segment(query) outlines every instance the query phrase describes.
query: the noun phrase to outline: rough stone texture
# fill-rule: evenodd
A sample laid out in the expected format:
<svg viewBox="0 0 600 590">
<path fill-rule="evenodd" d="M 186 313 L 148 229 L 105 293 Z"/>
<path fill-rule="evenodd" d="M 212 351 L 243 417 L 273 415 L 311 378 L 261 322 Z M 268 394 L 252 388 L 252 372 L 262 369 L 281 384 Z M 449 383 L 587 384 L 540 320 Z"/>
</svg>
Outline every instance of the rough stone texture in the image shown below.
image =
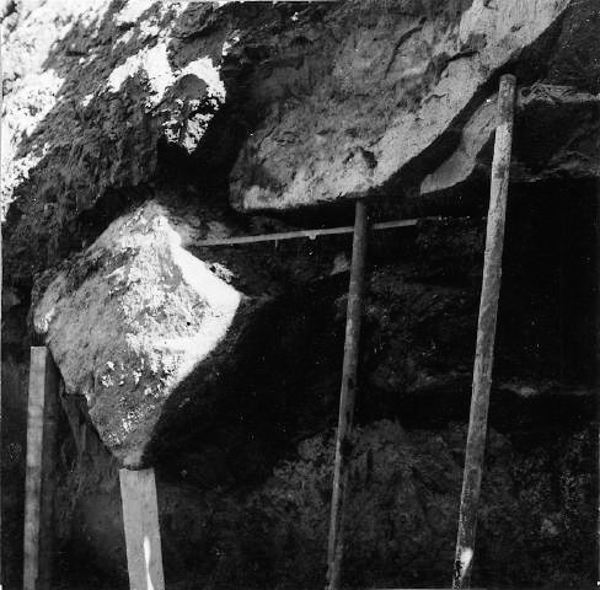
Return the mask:
<svg viewBox="0 0 600 590">
<path fill-rule="evenodd" d="M 543 0 L 538 2 L 465 0 L 413 2 L 352 1 L 303 7 L 242 4 L 235 6 L 145 0 L 85 2 L 20 0 L 10 10 L 3 24 L 10 51 L 5 60 L 5 107 L 3 143 L 3 207 L 8 210 L 6 266 L 13 281 L 30 285 L 33 276 L 91 241 L 117 214 L 126 200 L 146 198 L 161 171 L 178 161 L 204 183 L 223 185 L 235 160 L 229 195 L 235 207 L 247 210 L 294 207 L 373 191 L 397 196 L 401 189 L 417 188 L 423 177 L 451 155 L 470 116 L 493 94 L 497 74 L 505 67 L 515 70 L 522 86 L 538 80 L 592 94 L 598 94 L 598 8 L 594 1 Z M 548 129 L 558 128 L 577 111 L 577 125 L 557 148 L 557 153 L 568 153 L 574 133 L 583 140 L 592 114 L 589 95 L 581 95 L 585 105 L 579 109 L 571 99 L 530 111 L 532 117 L 541 110 Z M 559 158 L 549 164 L 556 174 L 572 174 L 573 160 Z M 485 127 L 471 139 L 482 146 L 489 136 Z M 528 178 L 546 177 L 545 171 L 527 170 Z M 592 148 L 581 151 L 585 157 L 596 155 Z"/>
<path fill-rule="evenodd" d="M 322 584 L 324 578 L 334 436 L 329 432 L 304 439 L 287 459 L 279 462 L 266 480 L 244 495 L 227 488 L 197 489 L 168 478 L 158 470 L 159 500 L 166 574 L 170 586 L 181 590 L 199 586 L 206 588 L 307 588 Z M 546 434 L 536 434 L 536 428 L 503 434 L 491 428 L 487 453 L 488 468 L 484 477 L 475 576 L 490 585 L 510 587 L 583 588 L 594 582 L 594 536 L 593 427 L 565 430 L 547 424 Z M 435 429 L 406 430 L 396 421 L 382 420 L 358 430 L 352 455 L 348 519 L 345 584 L 351 588 L 428 586 L 433 588 L 447 585 L 453 557 L 462 469 L 460 464 L 466 437 L 466 425 L 454 423 Z M 121 528 L 117 473 L 114 463 L 90 439 L 84 462 L 87 468 L 87 480 L 75 471 L 67 475 L 59 505 L 75 524 L 70 532 L 61 527 L 59 537 L 69 539 L 71 551 L 87 566 L 79 571 L 81 581 L 98 588 L 128 588 Z M 110 585 L 99 575 L 99 571 L 112 572 Z M 72 580 L 64 588 L 79 588 Z"/>
<path fill-rule="evenodd" d="M 248 251 L 246 260 L 229 248 L 220 262 L 229 269 L 231 259 L 248 275 L 253 263 L 274 273 L 307 274 L 313 291 L 289 279 L 276 315 L 262 316 L 263 330 L 252 339 L 248 363 L 231 368 L 240 378 L 238 393 L 210 426 L 194 438 L 184 436 L 205 426 L 203 413 L 193 413 L 178 445 L 156 459 L 165 561 L 170 586 L 219 588 L 312 587 L 322 582 L 331 477 L 331 456 L 341 361 L 347 273 L 317 279 L 307 271 L 325 257 L 327 243 L 319 242 Z M 396 233 L 374 235 L 370 245 L 371 269 L 367 299 L 357 422 L 363 425 L 355 450 L 347 581 L 352 587 L 407 585 L 444 586 L 451 568 L 475 331 L 484 222 L 475 219 L 421 223 L 412 239 Z M 566 271 L 556 265 L 558 227 L 576 211 L 577 199 L 565 203 L 542 189 L 537 210 L 516 213 L 507 235 L 506 262 L 490 435 L 478 550 L 477 583 L 582 588 L 594 577 L 594 471 L 593 396 L 581 380 L 585 363 L 578 357 L 572 371 L 583 395 L 572 396 L 560 380 L 559 313 L 575 341 L 569 353 L 575 357 L 593 354 L 580 327 L 596 304 L 588 281 L 595 280 L 595 260 L 584 262 L 588 280 L 575 273 L 595 229 L 584 198 L 572 222 L 579 230 L 568 243 L 585 242 L 565 260 Z M 102 447 L 89 425 L 82 419 L 63 440 L 59 505 L 64 516 L 59 533 L 65 571 L 96 588 L 127 588 L 115 460 Z M 571 295 L 553 292 L 560 271 Z M 590 291 L 588 303 L 574 302 L 568 297 Z M 307 268 L 301 268 L 291 253 L 301 251 Z M 213 231 L 229 229 L 212 223 Z"/>
<path fill-rule="evenodd" d="M 106 445 L 126 466 L 138 467 L 168 398 L 203 362 L 210 365 L 203 377 L 207 382 L 219 369 L 219 356 L 233 356 L 243 307 L 251 304 L 243 295 L 227 282 L 227 276 L 220 276 L 184 249 L 194 228 L 173 218 L 163 207 L 151 202 L 140 209 L 116 221 L 84 252 L 65 269 L 54 275 L 34 310 L 33 321 L 38 333 L 43 334 L 63 377 L 67 393 L 84 395 L 94 424 Z M 179 403 L 182 408 L 190 400 L 184 399 Z"/>
<path fill-rule="evenodd" d="M 126 586 L 115 456 L 133 467 L 148 459 L 158 468 L 167 575 L 172 588 L 312 588 L 322 585 L 332 434 L 337 412 L 350 241 L 346 237 L 210 250 L 197 246 L 196 239 L 350 223 L 350 208 L 319 208 L 278 217 L 240 216 L 230 209 L 294 208 L 365 193 L 392 197 L 372 202 L 373 219 L 388 219 L 425 180 L 435 209 L 457 214 L 470 199 L 473 219 L 441 221 L 372 236 L 357 420 L 363 432 L 356 448 L 349 583 L 361 587 L 448 584 L 474 344 L 486 194 L 478 180 L 487 176 L 496 77 L 507 69 L 517 74 L 521 88 L 512 178 L 511 199 L 498 339 L 478 577 L 482 586 L 500 583 L 580 588 L 594 579 L 593 405 L 597 363 L 597 274 L 594 176 L 598 176 L 598 94 L 600 90 L 600 7 L 597 0 L 355 0 L 307 5 L 248 3 L 226 6 L 203 2 L 18 0 L 3 7 L 6 59 L 3 149 L 4 274 L 11 287 L 4 292 L 5 392 L 3 545 L 13 588 L 19 588 L 24 424 L 29 336 L 25 321 L 34 284 L 35 320 L 60 365 L 72 405 L 61 431 L 59 501 L 59 573 L 81 569 L 81 588 Z M 246 301 L 234 312 L 209 286 Z M 193 343 L 206 338 L 216 346 L 207 358 Z M 163 339 L 181 338 L 182 351 Z"/>
<path fill-rule="evenodd" d="M 170 45 L 187 2 L 152 2 L 147 0 L 84 2 L 32 2 L 19 2 L 5 24 L 7 46 L 12 48 L 4 62 L 5 88 L 3 150 L 3 208 L 11 204 L 9 215 L 11 235 L 8 263 L 12 276 L 27 279 L 88 238 L 85 234 L 74 236 L 74 222 L 106 195 L 126 187 L 133 197 L 136 187 L 152 180 L 157 169 L 157 146 L 159 138 L 188 150 L 198 144 L 208 124 L 224 99 L 224 88 L 210 51 L 201 52 L 182 63 L 175 63 Z M 11 268 L 12 256 L 21 259 Z M 121 202 L 128 199 L 127 194 L 119 194 Z M 23 265 L 23 256 L 31 260 Z"/>
<path fill-rule="evenodd" d="M 485 85 L 496 78 L 498 70 L 517 58 L 555 24 L 568 5 L 568 1 L 523 2 L 519 1 L 487 2 L 476 0 L 471 3 L 448 3 L 437 9 L 427 3 L 411 11 L 408 3 L 375 6 L 373 2 L 354 7 L 354 26 L 338 40 L 335 23 L 325 21 L 323 26 L 333 38 L 326 54 L 331 74 L 323 84 L 307 83 L 306 88 L 279 103 L 246 144 L 232 173 L 232 197 L 241 209 L 282 208 L 364 194 L 374 189 L 394 190 L 394 178 L 408 166 L 424 166 L 434 147 L 451 140 L 452 130 L 468 117 L 471 108 L 486 97 Z"/>
<path fill-rule="evenodd" d="M 567 176 L 574 178 L 594 178 L 600 176 L 600 98 L 587 92 L 578 91 L 572 87 L 537 84 L 522 89 L 516 103 L 516 113 L 514 150 L 515 154 L 511 163 L 511 180 L 515 182 L 535 182 Z M 437 193 L 450 190 L 457 192 L 464 190 L 466 185 L 477 178 L 489 176 L 489 168 L 496 117 L 496 94 L 480 106 L 464 127 L 459 144 L 454 153 L 423 180 L 420 187 L 421 194 Z"/>
</svg>

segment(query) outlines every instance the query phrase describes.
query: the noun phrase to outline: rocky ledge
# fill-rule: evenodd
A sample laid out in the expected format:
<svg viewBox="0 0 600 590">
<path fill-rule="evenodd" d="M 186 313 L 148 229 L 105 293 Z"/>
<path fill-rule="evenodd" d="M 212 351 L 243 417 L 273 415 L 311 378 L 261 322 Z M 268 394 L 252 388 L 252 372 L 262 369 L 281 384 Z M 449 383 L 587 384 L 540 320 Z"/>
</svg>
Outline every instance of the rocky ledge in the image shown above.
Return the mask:
<svg viewBox="0 0 600 590">
<path fill-rule="evenodd" d="M 32 340 L 47 343 L 60 370 L 70 418 L 62 429 L 57 502 L 66 518 L 58 528 L 58 565 L 66 580 L 98 573 L 97 586 L 120 587 L 125 579 L 116 469 L 154 466 L 158 472 L 168 579 L 182 587 L 306 587 L 321 583 L 332 434 L 336 415 L 350 251 L 348 237 L 207 248 L 204 240 L 352 223 L 352 199 L 366 197 L 373 221 L 412 216 L 422 218 L 413 228 L 372 234 L 357 422 L 361 429 L 353 460 L 355 529 L 348 585 L 445 585 L 448 580 L 472 365 L 498 78 L 508 71 L 518 76 L 516 129 L 492 413 L 492 428 L 478 577 L 482 584 L 528 584 L 581 587 L 595 578 L 591 531 L 597 483 L 591 453 L 597 354 L 597 185 L 600 173 L 600 12 L 596 0 L 383 0 L 298 3 L 19 0 L 3 4 L 3 31 L 8 51 L 4 65 L 2 193 L 5 275 L 3 337 L 8 423 L 4 467 L 10 516 L 4 531 L 9 576 L 18 581 L 27 358 Z"/>
</svg>

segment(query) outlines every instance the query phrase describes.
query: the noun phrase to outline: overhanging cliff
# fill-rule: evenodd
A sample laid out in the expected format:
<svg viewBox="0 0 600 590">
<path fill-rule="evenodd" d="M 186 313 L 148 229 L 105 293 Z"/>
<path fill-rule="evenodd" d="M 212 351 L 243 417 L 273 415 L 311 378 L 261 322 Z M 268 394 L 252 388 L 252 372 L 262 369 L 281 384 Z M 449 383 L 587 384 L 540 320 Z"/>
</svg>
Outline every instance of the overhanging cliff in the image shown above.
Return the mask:
<svg viewBox="0 0 600 590">
<path fill-rule="evenodd" d="M 519 90 L 488 466 L 477 577 L 484 583 L 580 586 L 593 578 L 594 469 L 593 428 L 597 357 L 597 185 L 600 171 L 600 9 L 593 0 L 344 1 L 329 3 L 244 3 L 24 0 L 7 5 L 3 163 L 5 356 L 10 422 L 7 432 L 10 519 L 4 533 L 19 548 L 25 358 L 32 338 L 47 343 L 61 371 L 71 418 L 61 431 L 59 504 L 66 517 L 59 525 L 61 572 L 89 583 L 90 572 L 76 567 L 83 561 L 98 573 L 97 587 L 122 585 L 125 566 L 115 468 L 152 464 L 158 469 L 167 574 L 172 584 L 300 588 L 321 584 L 331 469 L 331 433 L 337 408 L 349 250 L 348 238 L 216 248 L 201 247 L 201 240 L 350 223 L 352 198 L 367 197 L 373 220 L 445 214 L 446 218 L 372 236 L 358 415 L 362 435 L 354 459 L 350 585 L 445 584 L 449 578 L 472 364 L 498 76 L 507 71 L 517 74 Z M 18 579 L 18 549 L 7 557 L 12 578 Z"/>
</svg>

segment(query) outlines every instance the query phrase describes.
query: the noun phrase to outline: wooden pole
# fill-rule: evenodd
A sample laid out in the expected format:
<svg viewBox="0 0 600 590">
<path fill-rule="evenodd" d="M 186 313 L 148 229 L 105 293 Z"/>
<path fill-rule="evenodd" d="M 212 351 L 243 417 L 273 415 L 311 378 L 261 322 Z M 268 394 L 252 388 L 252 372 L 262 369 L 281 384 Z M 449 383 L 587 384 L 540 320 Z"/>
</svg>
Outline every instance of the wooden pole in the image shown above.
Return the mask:
<svg viewBox="0 0 600 590">
<path fill-rule="evenodd" d="M 133 471 L 124 468 L 119 471 L 129 577 L 131 590 L 165 590 L 165 584 L 163 570 L 161 542 L 159 525 L 157 496 L 154 470 L 150 468 L 145 470 Z"/>
<path fill-rule="evenodd" d="M 600 299 L 597 294 L 600 294 L 600 253 L 597 252 L 600 246 L 600 160 L 598 163 L 598 177 L 596 181 L 596 206 L 595 219 L 596 241 L 596 291 L 597 295 L 596 304 L 596 366 L 598 371 L 600 367 Z M 597 392 L 596 405 L 597 450 L 596 448 L 597 455 L 596 459 L 597 465 L 597 504 L 598 508 L 597 517 L 597 533 L 596 544 L 597 566 L 597 588 L 600 588 L 600 392 Z M 597 138 L 598 145 L 600 145 L 600 137 Z M 598 380 L 600 373 L 597 373 L 596 379 Z"/>
<path fill-rule="evenodd" d="M 498 305 L 501 281 L 504 234 L 512 143 L 516 78 L 510 74 L 501 77 L 498 101 L 498 118 L 492 167 L 490 198 L 487 225 L 482 287 L 480 304 L 469 423 L 454 566 L 453 588 L 457 589 L 470 587 L 475 544 L 477 517 L 487 431 L 487 424 L 491 384 Z"/>
<path fill-rule="evenodd" d="M 56 483 L 56 473 L 59 453 L 58 436 L 58 426 L 60 409 L 59 390 L 59 373 L 50 353 L 47 348 L 42 347 L 46 354 L 45 401 L 43 443 L 42 466 L 42 495 L 40 507 L 40 554 L 39 589 L 48 590 L 52 587 L 55 539 L 54 506 Z"/>
<path fill-rule="evenodd" d="M 357 383 L 357 371 L 359 352 L 359 344 L 362 315 L 367 242 L 367 215 L 365 202 L 357 201 L 356 206 L 351 273 L 347 312 L 343 366 L 337 435 L 336 441 L 333 488 L 330 527 L 329 532 L 327 586 L 328 590 L 340 590 L 341 566 L 344 550 L 343 531 L 344 507 L 347 493 L 348 477 L 348 461 L 351 450 L 351 436 L 354 406 Z"/>
<path fill-rule="evenodd" d="M 53 530 L 54 475 L 57 453 L 56 435 L 58 416 L 58 373 L 47 347 L 31 347 L 27 434 L 24 541 L 24 569 L 23 586 L 24 590 L 49 590 L 51 583 L 51 570 L 53 558 Z"/>
<path fill-rule="evenodd" d="M 3 418 L 2 405 L 2 312 L 3 278 L 3 259 L 2 246 L 3 232 L 2 228 L 3 220 L 3 205 L 0 199 L 0 590 L 1 590 L 4 580 L 3 558 L 4 554 L 2 541 L 3 537 L 3 519 L 2 515 L 3 499 L 2 464 L 2 446 L 1 442 L 4 429 L 2 423 Z M 2 140 L 2 123 L 3 101 L 3 60 L 2 49 L 3 39 L 0 25 L 0 164 L 2 161 L 2 154 L 1 150 Z M 0 196 L 2 193 L 2 178 L 0 173 Z"/>
<path fill-rule="evenodd" d="M 352 234 L 355 230 L 353 226 L 343 226 L 331 228 L 298 230 L 294 231 L 248 236 L 240 236 L 236 237 L 208 239 L 197 242 L 194 246 L 201 247 L 230 246 L 244 244 L 271 242 L 276 242 L 295 239 L 307 239 L 314 240 L 320 237 L 336 235 Z M 421 221 L 441 219 L 441 217 L 424 217 L 419 218 L 389 221 L 376 223 L 370 226 L 370 231 L 377 231 L 403 228 L 414 227 Z"/>
</svg>

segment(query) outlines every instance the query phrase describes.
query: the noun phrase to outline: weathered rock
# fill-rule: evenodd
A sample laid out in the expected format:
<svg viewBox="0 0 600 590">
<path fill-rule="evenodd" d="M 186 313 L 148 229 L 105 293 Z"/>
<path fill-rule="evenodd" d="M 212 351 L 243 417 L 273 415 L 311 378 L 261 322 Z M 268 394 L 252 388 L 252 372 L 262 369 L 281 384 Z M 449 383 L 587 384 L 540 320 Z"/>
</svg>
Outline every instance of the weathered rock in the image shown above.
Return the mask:
<svg viewBox="0 0 600 590">
<path fill-rule="evenodd" d="M 198 585 L 211 588 L 264 587 L 309 588 L 324 580 L 334 439 L 329 432 L 303 440 L 292 455 L 277 464 L 272 475 L 248 494 L 221 488 L 198 489 L 165 479 L 158 469 L 158 478 L 163 554 L 171 584 Z M 593 445 L 595 439 L 592 426 L 562 430 L 554 425 L 550 435 L 542 435 L 533 427 L 516 435 L 490 430 L 477 540 L 476 581 L 483 585 L 516 587 L 543 586 L 548 588 L 585 587 L 594 575 L 595 554 L 593 544 L 595 510 Z M 466 425 L 452 424 L 436 429 L 408 430 L 395 421 L 382 420 L 359 429 L 352 454 L 344 573 L 349 587 L 444 587 L 451 574 L 466 431 Z M 71 473 L 68 477 L 71 490 L 80 490 L 75 506 L 67 493 L 60 498 L 60 506 L 75 513 L 72 550 L 80 557 L 82 579 L 89 580 L 91 563 L 127 583 L 116 469 L 107 466 L 108 459 L 99 453 L 89 463 L 84 477 Z"/>
<path fill-rule="evenodd" d="M 4 207 L 12 202 L 8 216 L 6 265 L 13 280 L 30 283 L 32 275 L 77 249 L 119 213 L 105 211 L 138 191 L 143 198 L 166 164 L 182 160 L 197 178 L 223 185 L 236 158 L 230 184 L 232 204 L 243 210 L 295 207 L 374 191 L 397 195 L 400 184 L 417 189 L 423 177 L 451 155 L 474 112 L 493 92 L 498 73 L 508 68 L 516 70 L 522 83 L 539 79 L 553 85 L 567 85 L 593 96 L 598 92 L 597 8 L 593 0 L 495 1 L 471 0 L 325 3 L 296 10 L 288 5 L 220 5 L 142 0 L 69 3 L 23 0 L 3 23 L 11 50 L 6 59 L 3 178 Z M 571 99 L 566 105 L 540 105 L 541 118 L 552 107 L 550 136 L 575 105 Z M 477 147 L 490 137 L 484 126 L 481 137 L 472 126 L 466 137 Z M 569 160 L 559 170 L 580 172 Z M 577 122 L 576 134 L 586 127 L 585 117 Z M 545 176 L 542 171 L 527 171 L 532 179 Z"/>
<path fill-rule="evenodd" d="M 24 319 L 34 276 L 92 244 L 37 282 L 33 316 L 61 369 L 69 394 L 85 393 L 92 421 L 109 450 L 131 468 L 151 460 L 158 474 L 167 576 L 188 587 L 300 588 L 322 585 L 331 472 L 331 431 L 337 412 L 347 278 L 349 253 L 346 238 L 206 251 L 192 243 L 197 235 L 213 237 L 284 230 L 293 218 L 239 217 L 228 204 L 244 210 L 296 207 L 370 193 L 416 193 L 425 175 L 432 173 L 430 194 L 460 189 L 483 205 L 483 194 L 468 183 L 487 171 L 497 75 L 514 70 L 521 87 L 512 179 L 551 183 L 513 186 L 499 327 L 478 561 L 482 582 L 579 586 L 594 574 L 593 403 L 596 275 L 593 183 L 554 179 L 597 176 L 600 8 L 596 0 L 352 0 L 317 3 L 219 3 L 147 0 L 18 0 L 2 23 L 7 46 L 3 146 L 3 211 L 10 204 L 5 229 L 5 276 L 15 284 L 2 337 L 19 362 L 6 393 L 11 417 L 2 436 L 16 446 L 4 480 L 11 489 L 9 534 L 20 529 L 28 340 Z M 372 237 L 357 423 L 364 425 L 355 450 L 348 573 L 361 586 L 444 584 L 449 581 L 465 429 L 448 423 L 466 421 L 483 246 L 482 223 L 455 220 Z M 76 409 L 72 436 L 61 438 L 58 533 L 65 564 L 84 567 L 82 587 L 90 588 L 90 565 L 127 583 L 115 459 L 98 443 L 84 413 Z M 301 222 L 346 224 L 347 209 L 307 211 Z M 403 199 L 373 203 L 373 216 L 385 218 Z M 18 535 L 10 538 L 10 571 L 19 578 Z M 161 199 L 120 219 L 126 206 L 154 198 Z M 462 200 L 451 193 L 447 207 L 455 212 Z"/>
<path fill-rule="evenodd" d="M 36 330 L 44 335 L 65 382 L 67 393 L 85 395 L 92 420 L 105 444 L 127 466 L 135 467 L 140 464 L 166 401 L 202 365 L 196 391 L 188 385 L 189 395 L 202 395 L 201 382 L 215 377 L 222 357 L 232 357 L 240 327 L 238 313 L 251 302 L 230 284 L 223 273 L 219 276 L 204 263 L 185 250 L 185 244 L 195 229 L 186 222 L 174 219 L 165 209 L 152 202 L 114 222 L 96 242 L 66 268 L 58 272 L 52 279 L 34 310 L 33 319 Z M 190 400 L 183 398 L 179 404 L 183 406 Z"/>
<path fill-rule="evenodd" d="M 412 11 L 401 2 L 395 9 L 381 3 L 376 7 L 372 2 L 360 7 L 351 3 L 355 24 L 348 23 L 340 40 L 334 22 L 324 22 L 334 40 L 327 45 L 327 58 L 331 74 L 320 85 L 307 84 L 303 92 L 280 102 L 247 143 L 233 171 L 231 184 L 233 201 L 240 209 L 285 208 L 365 194 L 374 189 L 393 189 L 395 177 L 408 167 L 417 168 L 454 143 L 452 135 L 476 104 L 486 97 L 485 85 L 497 77 L 497 73 L 548 32 L 570 3 L 563 0 L 526 3 L 516 0 L 493 2 L 476 0 L 468 3 L 448 3 L 436 9 L 430 2 Z M 369 10 L 375 10 L 364 22 L 361 17 Z"/>
<path fill-rule="evenodd" d="M 565 177 L 578 178 L 594 178 L 600 176 L 600 97 L 569 87 L 537 84 L 531 87 L 521 88 L 517 101 L 516 128 L 513 157 L 511 164 L 511 180 L 517 182 L 533 182 Z M 453 154 L 422 180 L 420 191 L 423 195 L 451 190 L 458 191 L 463 190 L 468 182 L 489 174 L 491 158 L 491 145 L 495 128 L 496 112 L 496 96 L 492 96 L 478 109 L 462 130 L 460 142 Z"/>
<path fill-rule="evenodd" d="M 3 207 L 10 205 L 10 245 L 6 262 L 14 278 L 29 280 L 31 274 L 57 262 L 59 256 L 80 247 L 86 237 L 73 232 L 73 223 L 108 195 L 127 188 L 118 201 L 123 201 L 153 179 L 157 173 L 159 140 L 187 151 L 196 148 L 211 120 L 222 104 L 226 93 L 215 62 L 220 56 L 221 46 L 199 51 L 188 59 L 175 59 L 170 48 L 186 9 L 185 3 L 147 0 L 84 2 L 39 2 L 32 0 L 21 2 L 7 26 L 7 44 L 11 49 L 4 63 L 5 85 L 2 178 Z M 13 263 L 13 256 L 22 261 Z"/>
</svg>

